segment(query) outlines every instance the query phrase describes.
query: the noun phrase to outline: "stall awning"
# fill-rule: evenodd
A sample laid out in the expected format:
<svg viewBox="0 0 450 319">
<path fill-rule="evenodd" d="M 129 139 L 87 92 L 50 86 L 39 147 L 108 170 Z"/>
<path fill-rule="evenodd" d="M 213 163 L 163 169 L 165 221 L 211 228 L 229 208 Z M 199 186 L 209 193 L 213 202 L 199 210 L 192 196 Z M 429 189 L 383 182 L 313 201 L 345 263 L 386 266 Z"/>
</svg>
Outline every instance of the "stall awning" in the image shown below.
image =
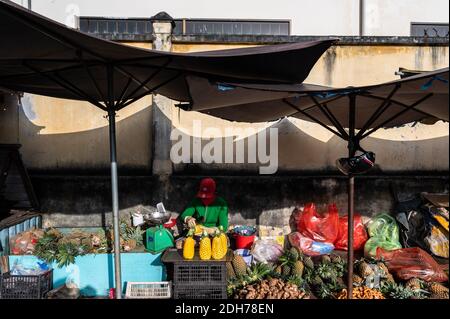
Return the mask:
<svg viewBox="0 0 450 319">
<path fill-rule="evenodd" d="M 188 74 L 216 80 L 258 83 L 302 83 L 319 57 L 324 53 L 334 41 L 330 40 L 256 47 L 195 53 L 181 54 L 141 49 L 96 38 L 64 26 L 5 0 L 0 0 L 0 85 L 13 90 L 69 99 L 87 100 L 100 107 L 107 109 L 107 90 L 108 66 L 114 81 L 114 99 L 119 109 L 152 92 L 162 94 L 178 101 L 191 102 L 185 78 Z"/>
<path fill-rule="evenodd" d="M 397 80 L 380 84 L 367 86 L 340 88 L 335 88 L 306 84 L 295 85 L 285 84 L 249 84 L 225 82 L 212 82 L 196 77 L 189 77 L 188 82 L 194 103 L 189 106 L 190 110 L 198 111 L 227 120 L 245 122 L 259 122 L 272 121 L 287 116 L 295 117 L 310 121 L 323 123 L 323 125 L 348 127 L 348 98 L 350 94 L 356 95 L 356 128 L 393 127 L 416 121 L 434 122 L 438 120 L 449 121 L 448 87 L 449 69 L 445 68 L 437 71 L 421 73 Z"/>
</svg>

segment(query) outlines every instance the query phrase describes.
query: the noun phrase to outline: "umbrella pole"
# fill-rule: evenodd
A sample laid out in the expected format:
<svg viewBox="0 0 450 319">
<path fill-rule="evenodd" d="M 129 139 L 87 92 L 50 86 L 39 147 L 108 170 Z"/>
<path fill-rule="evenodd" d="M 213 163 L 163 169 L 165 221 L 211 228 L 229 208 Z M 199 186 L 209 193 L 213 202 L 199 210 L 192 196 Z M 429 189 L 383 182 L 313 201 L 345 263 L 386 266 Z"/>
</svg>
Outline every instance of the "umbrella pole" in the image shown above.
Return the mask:
<svg viewBox="0 0 450 319">
<path fill-rule="evenodd" d="M 114 102 L 113 89 L 113 70 L 111 66 L 108 66 L 107 70 L 108 76 L 108 93 L 109 105 L 108 112 L 109 128 L 110 150 L 111 176 L 112 202 L 113 227 L 114 245 L 114 260 L 115 282 L 115 295 L 116 299 L 122 299 L 121 270 L 120 241 L 119 221 L 118 188 L 117 158 L 116 145 L 116 128 Z"/>
<path fill-rule="evenodd" d="M 118 196 L 118 178 L 117 169 L 116 146 L 115 123 L 115 111 L 108 111 L 109 127 L 110 149 L 111 173 L 112 202 L 113 227 L 114 243 L 114 258 L 115 280 L 115 294 L 117 299 L 121 299 L 121 273 L 120 250 L 120 242 L 119 219 Z"/>
<path fill-rule="evenodd" d="M 348 300 L 353 298 L 353 267 L 354 251 L 353 246 L 354 238 L 353 234 L 354 228 L 354 176 L 350 173 L 348 177 L 348 256 L 347 265 L 348 269 L 347 296 Z M 353 157 L 356 151 L 355 124 L 355 120 L 356 116 L 355 112 L 356 108 L 356 96 L 352 94 L 348 96 L 350 100 L 349 107 L 349 137 L 348 144 L 349 158 Z"/>
<path fill-rule="evenodd" d="M 353 242 L 353 236 L 354 204 L 354 176 L 350 175 L 348 178 L 348 258 L 347 262 L 348 266 L 348 281 L 347 285 L 348 299 L 352 299 L 353 283 L 353 261 L 354 257 Z"/>
</svg>

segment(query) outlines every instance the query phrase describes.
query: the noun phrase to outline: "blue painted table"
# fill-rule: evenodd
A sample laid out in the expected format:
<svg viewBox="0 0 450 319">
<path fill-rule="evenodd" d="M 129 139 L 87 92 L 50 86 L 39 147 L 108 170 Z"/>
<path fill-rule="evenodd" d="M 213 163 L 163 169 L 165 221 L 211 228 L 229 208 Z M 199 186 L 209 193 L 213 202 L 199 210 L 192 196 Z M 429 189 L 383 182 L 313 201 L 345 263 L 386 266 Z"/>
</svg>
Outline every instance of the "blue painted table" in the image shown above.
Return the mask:
<svg viewBox="0 0 450 319">
<path fill-rule="evenodd" d="M 114 288 L 114 261 L 113 254 L 90 254 L 76 257 L 75 263 L 65 267 L 59 268 L 55 263 L 50 266 L 53 268 L 53 287 L 56 288 L 68 282 L 72 282 L 78 285 L 81 295 L 86 296 L 107 296 L 110 288 Z M 121 253 L 122 279 L 123 294 L 125 291 L 127 282 L 156 282 L 166 280 L 166 273 L 165 268 L 161 260 L 161 254 L 141 253 Z M 9 257 L 10 269 L 17 263 L 21 264 L 27 267 L 32 267 L 36 265 L 39 260 L 36 256 L 23 255 L 19 256 L 10 255 Z"/>
</svg>

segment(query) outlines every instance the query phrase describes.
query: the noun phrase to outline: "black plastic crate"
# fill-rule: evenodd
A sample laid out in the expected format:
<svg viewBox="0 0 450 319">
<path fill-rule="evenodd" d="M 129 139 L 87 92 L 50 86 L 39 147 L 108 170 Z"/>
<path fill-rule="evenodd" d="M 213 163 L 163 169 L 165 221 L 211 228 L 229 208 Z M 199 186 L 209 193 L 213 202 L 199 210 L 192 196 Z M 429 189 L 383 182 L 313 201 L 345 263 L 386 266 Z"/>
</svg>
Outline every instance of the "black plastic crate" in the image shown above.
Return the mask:
<svg viewBox="0 0 450 319">
<path fill-rule="evenodd" d="M 174 299 L 227 299 L 226 287 L 225 285 L 207 286 L 200 287 L 181 285 L 173 285 L 173 295 Z"/>
<path fill-rule="evenodd" d="M 43 299 L 46 295 L 53 287 L 53 270 L 49 270 L 39 275 L 12 275 L 8 272 L 1 275 L 0 282 L 0 299 Z"/>
<path fill-rule="evenodd" d="M 211 286 L 220 285 L 226 286 L 227 282 L 226 275 L 226 267 L 225 262 L 183 262 L 181 263 L 175 263 L 173 273 L 173 281 L 175 285 L 207 286 Z"/>
</svg>

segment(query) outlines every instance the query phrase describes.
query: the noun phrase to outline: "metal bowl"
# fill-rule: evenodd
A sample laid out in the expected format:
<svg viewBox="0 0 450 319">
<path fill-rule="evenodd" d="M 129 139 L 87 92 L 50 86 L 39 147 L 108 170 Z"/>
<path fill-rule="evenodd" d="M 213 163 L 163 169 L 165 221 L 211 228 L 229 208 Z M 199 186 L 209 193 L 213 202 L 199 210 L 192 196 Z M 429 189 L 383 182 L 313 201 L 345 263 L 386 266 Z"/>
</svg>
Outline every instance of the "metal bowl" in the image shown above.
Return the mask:
<svg viewBox="0 0 450 319">
<path fill-rule="evenodd" d="M 169 221 L 171 216 L 172 215 L 168 212 L 164 213 L 157 212 L 159 211 L 155 211 L 149 213 L 144 216 L 145 220 L 146 220 L 151 223 L 156 224 L 163 224 Z"/>
</svg>

